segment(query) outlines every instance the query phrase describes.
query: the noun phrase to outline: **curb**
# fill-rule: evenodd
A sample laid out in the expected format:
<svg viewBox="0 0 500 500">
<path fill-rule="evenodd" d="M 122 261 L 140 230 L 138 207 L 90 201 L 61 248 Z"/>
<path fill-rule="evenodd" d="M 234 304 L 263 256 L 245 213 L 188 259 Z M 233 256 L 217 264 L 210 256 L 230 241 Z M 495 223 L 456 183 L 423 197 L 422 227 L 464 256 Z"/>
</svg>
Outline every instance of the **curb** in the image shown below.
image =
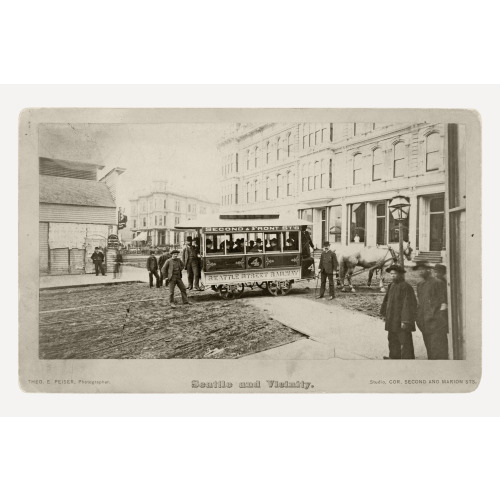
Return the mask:
<svg viewBox="0 0 500 500">
<path fill-rule="evenodd" d="M 68 285 L 52 286 L 48 286 L 40 287 L 39 290 L 51 290 L 71 288 L 89 287 L 98 286 L 112 286 L 121 284 L 142 283 L 147 283 L 140 280 L 128 280 L 126 281 L 107 282 L 101 283 L 78 284 Z"/>
</svg>

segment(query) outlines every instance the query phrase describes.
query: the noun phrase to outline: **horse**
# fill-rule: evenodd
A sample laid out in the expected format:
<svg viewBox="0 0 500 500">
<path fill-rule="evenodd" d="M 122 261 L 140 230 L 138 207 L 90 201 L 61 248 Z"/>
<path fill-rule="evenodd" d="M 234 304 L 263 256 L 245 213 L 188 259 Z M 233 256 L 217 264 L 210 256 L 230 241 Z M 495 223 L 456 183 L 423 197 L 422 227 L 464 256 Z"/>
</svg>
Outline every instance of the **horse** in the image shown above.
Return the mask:
<svg viewBox="0 0 500 500">
<path fill-rule="evenodd" d="M 366 247 L 338 246 L 335 250 L 339 264 L 339 273 L 340 285 L 344 291 L 348 291 L 345 285 L 345 279 L 347 276 L 348 285 L 352 293 L 356 291 L 350 282 L 355 269 L 358 266 L 369 270 L 367 286 L 371 287 L 372 278 L 375 271 L 380 271 L 379 280 L 380 291 L 385 292 L 384 282 L 385 268 L 389 261 L 393 264 L 397 264 L 399 254 L 390 245 L 386 248 L 374 247 Z M 407 242 L 403 252 L 406 260 L 411 260 L 411 251 L 410 242 Z"/>
</svg>

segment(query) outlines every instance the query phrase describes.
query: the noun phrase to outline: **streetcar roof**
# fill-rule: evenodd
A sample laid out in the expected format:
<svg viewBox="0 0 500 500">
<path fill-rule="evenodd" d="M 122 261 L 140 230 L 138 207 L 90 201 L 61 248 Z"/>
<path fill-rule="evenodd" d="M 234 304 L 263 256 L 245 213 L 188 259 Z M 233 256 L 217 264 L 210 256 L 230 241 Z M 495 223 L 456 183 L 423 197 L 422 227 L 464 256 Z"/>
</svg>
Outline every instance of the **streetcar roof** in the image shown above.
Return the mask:
<svg viewBox="0 0 500 500">
<path fill-rule="evenodd" d="M 202 215 L 195 219 L 189 220 L 175 226 L 176 229 L 206 229 L 209 233 L 211 228 L 215 228 L 219 229 L 226 228 L 233 231 L 248 231 L 257 230 L 266 227 L 284 227 L 309 225 L 310 222 L 290 215 L 270 214 L 209 214 Z"/>
</svg>

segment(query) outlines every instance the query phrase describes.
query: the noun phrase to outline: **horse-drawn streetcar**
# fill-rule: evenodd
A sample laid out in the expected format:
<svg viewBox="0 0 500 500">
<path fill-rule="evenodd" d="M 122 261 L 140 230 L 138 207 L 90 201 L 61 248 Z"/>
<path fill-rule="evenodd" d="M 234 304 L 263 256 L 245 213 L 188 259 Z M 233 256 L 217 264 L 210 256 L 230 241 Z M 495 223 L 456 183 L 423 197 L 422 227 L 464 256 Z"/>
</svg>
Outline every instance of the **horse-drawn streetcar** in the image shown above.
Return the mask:
<svg viewBox="0 0 500 500">
<path fill-rule="evenodd" d="M 195 220 L 190 220 L 177 226 L 176 229 L 196 231 L 200 248 L 202 281 L 225 299 L 240 298 L 246 288 L 260 288 L 271 295 L 288 295 L 295 281 L 315 279 L 314 261 L 307 247 L 309 234 L 305 232 L 306 222 L 301 219 L 273 214 L 242 214 L 230 215 L 222 214 L 202 216 Z"/>
</svg>

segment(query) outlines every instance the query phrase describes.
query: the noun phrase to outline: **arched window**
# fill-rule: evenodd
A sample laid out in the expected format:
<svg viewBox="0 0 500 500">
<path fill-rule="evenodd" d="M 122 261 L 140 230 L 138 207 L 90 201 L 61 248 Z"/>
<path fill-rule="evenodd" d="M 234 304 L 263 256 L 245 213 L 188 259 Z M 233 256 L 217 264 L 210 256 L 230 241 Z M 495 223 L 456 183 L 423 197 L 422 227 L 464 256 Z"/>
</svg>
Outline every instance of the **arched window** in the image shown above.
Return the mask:
<svg viewBox="0 0 500 500">
<path fill-rule="evenodd" d="M 292 153 L 293 146 L 291 133 L 289 133 L 287 139 L 287 153 L 288 157 L 290 157 Z"/>
<path fill-rule="evenodd" d="M 280 160 L 281 152 L 281 146 L 282 148 L 281 141 L 281 140 L 278 136 L 277 143 L 277 157 L 276 155 L 277 160 Z"/>
<path fill-rule="evenodd" d="M 328 173 L 326 165 L 326 162 L 323 160 L 321 160 L 321 186 L 320 186 L 322 189 L 327 187 L 328 181 Z"/>
<path fill-rule="evenodd" d="M 362 156 L 360 152 L 353 157 L 353 184 L 359 184 L 361 183 L 362 161 Z"/>
<path fill-rule="evenodd" d="M 377 181 L 382 179 L 382 171 L 383 167 L 382 156 L 382 149 L 379 147 L 373 150 L 372 161 L 372 180 Z"/>
<path fill-rule="evenodd" d="M 255 149 L 254 163 L 254 167 L 257 168 L 258 168 L 259 153 L 259 149 L 257 146 Z"/>
<path fill-rule="evenodd" d="M 442 157 L 440 153 L 441 138 L 437 132 L 435 132 L 428 135 L 426 139 L 426 171 L 430 171 L 437 170 L 442 166 Z"/>
<path fill-rule="evenodd" d="M 403 177 L 405 173 L 406 159 L 406 148 L 404 142 L 400 141 L 394 145 L 394 160 L 393 177 Z"/>
<path fill-rule="evenodd" d="M 277 174 L 276 179 L 276 197 L 279 199 L 281 195 L 280 189 L 281 179 L 281 174 Z"/>
<path fill-rule="evenodd" d="M 270 145 L 269 140 L 266 145 L 266 164 L 269 164 L 270 154 Z"/>
</svg>

